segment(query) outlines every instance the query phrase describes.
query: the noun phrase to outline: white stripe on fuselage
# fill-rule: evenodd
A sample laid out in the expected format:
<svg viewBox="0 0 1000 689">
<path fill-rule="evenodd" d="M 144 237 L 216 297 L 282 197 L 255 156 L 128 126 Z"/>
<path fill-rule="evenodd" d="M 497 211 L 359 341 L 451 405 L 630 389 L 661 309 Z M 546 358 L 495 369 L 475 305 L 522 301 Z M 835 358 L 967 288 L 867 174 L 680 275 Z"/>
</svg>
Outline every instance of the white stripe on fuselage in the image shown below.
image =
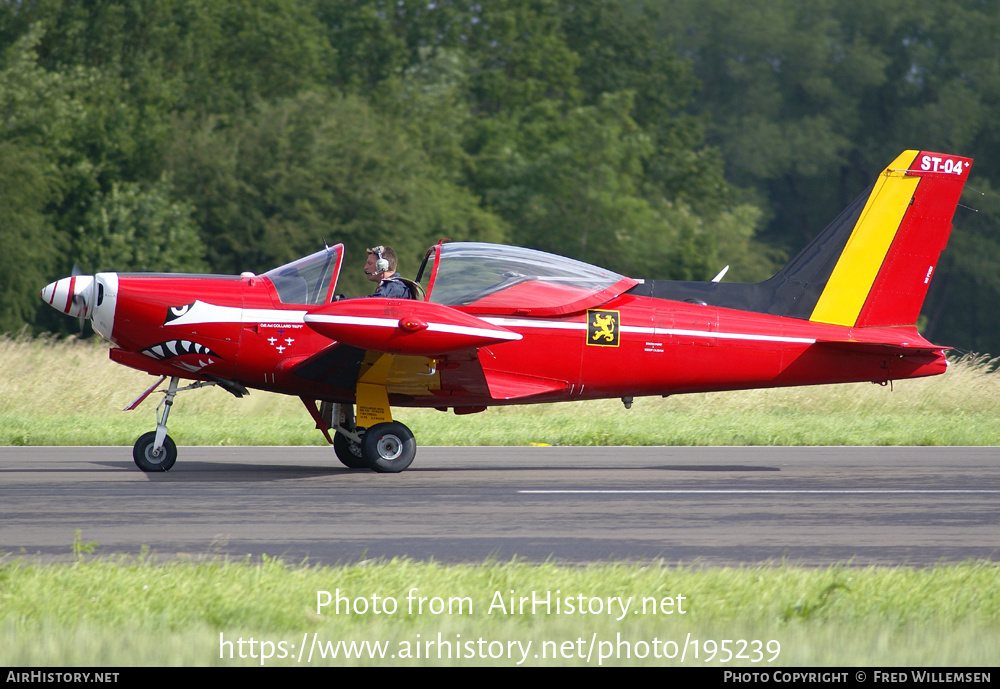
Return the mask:
<svg viewBox="0 0 1000 689">
<path fill-rule="evenodd" d="M 738 333 L 667 328 L 633 326 L 621 325 L 620 333 L 632 333 L 648 335 L 675 335 L 682 336 L 789 343 L 813 344 L 817 341 L 813 338 L 806 338 L 744 333 Z M 522 319 L 512 319 L 497 317 L 483 318 L 483 320 L 496 325 L 507 328 L 517 328 L 517 327 L 584 331 L 588 327 L 586 322 L 545 321 Z"/>
<path fill-rule="evenodd" d="M 215 305 L 196 300 L 186 314 L 166 324 L 181 326 L 206 323 L 265 323 L 270 322 L 305 323 L 306 310 L 252 309 Z M 793 337 L 746 333 L 632 326 L 623 325 L 620 332 L 650 335 L 667 335 L 785 343 L 812 344 L 817 341 L 813 338 Z M 553 321 L 496 317 L 482 317 L 483 321 L 504 328 L 523 328 L 586 331 L 587 322 Z M 516 340 L 522 338 L 518 333 L 514 333 L 447 324 L 429 323 L 428 330 Z M 310 318 L 322 322 L 364 325 L 379 327 L 398 327 L 398 319 L 351 316 L 316 315 Z"/>
<path fill-rule="evenodd" d="M 523 335 L 505 330 L 496 330 L 453 324 L 429 322 L 427 326 L 427 332 L 440 332 L 488 338 L 511 340 L 521 340 Z M 323 314 L 325 315 L 310 315 L 305 318 L 306 323 L 315 322 L 339 325 L 357 325 L 374 327 L 395 328 L 399 327 L 399 319 Z"/>
<path fill-rule="evenodd" d="M 299 324 L 304 322 L 303 318 L 307 312 L 303 310 L 249 309 L 211 304 L 196 300 L 184 315 L 167 323 L 168 326 L 183 326 L 208 323 L 263 323 L 274 322 Z"/>
</svg>

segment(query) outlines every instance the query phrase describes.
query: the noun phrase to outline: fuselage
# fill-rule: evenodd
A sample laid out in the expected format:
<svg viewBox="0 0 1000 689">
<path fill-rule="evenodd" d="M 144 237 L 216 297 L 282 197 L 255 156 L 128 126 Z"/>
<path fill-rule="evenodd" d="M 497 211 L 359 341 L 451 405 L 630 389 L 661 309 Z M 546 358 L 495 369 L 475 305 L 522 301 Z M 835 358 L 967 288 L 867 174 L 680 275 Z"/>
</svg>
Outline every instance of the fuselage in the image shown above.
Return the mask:
<svg viewBox="0 0 1000 689">
<path fill-rule="evenodd" d="M 911 328 L 853 328 L 629 294 L 621 294 L 582 312 L 543 317 L 457 306 L 437 308 L 473 313 L 476 319 L 521 336 L 468 351 L 415 354 L 407 350 L 406 332 L 387 350 L 399 361 L 385 385 L 392 405 L 467 408 L 506 404 L 674 394 L 693 392 L 863 381 L 881 382 L 943 373 L 947 365 L 942 350 L 892 356 L 892 346 L 929 345 Z M 154 374 L 202 380 L 231 380 L 250 388 L 332 401 L 353 401 L 363 357 L 353 345 L 343 346 L 344 356 L 316 357 L 337 343 L 308 325 L 306 317 L 331 305 L 284 305 L 271 279 L 259 276 L 244 277 L 102 273 L 72 278 L 77 300 L 62 280 L 48 287 L 52 303 L 73 315 L 81 315 L 84 301 L 96 330 L 113 344 L 112 360 Z M 411 300 L 352 300 L 352 307 L 369 309 L 373 317 L 391 312 L 395 318 L 415 307 Z"/>
</svg>

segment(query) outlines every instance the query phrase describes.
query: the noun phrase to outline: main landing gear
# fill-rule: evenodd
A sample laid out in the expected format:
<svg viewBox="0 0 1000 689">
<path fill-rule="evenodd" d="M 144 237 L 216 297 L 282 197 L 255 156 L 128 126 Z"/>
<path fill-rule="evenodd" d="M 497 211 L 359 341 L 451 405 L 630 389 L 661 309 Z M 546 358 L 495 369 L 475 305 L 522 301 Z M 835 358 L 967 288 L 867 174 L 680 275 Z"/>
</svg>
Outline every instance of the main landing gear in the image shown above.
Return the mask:
<svg viewBox="0 0 1000 689">
<path fill-rule="evenodd" d="M 399 473 L 409 467 L 415 457 L 416 443 L 412 431 L 402 423 L 394 421 L 376 424 L 367 429 L 356 426 L 352 404 L 323 403 L 320 412 L 321 419 L 327 427 L 335 431 L 332 441 L 337 458 L 348 468 L 367 468 L 379 473 Z"/>
</svg>

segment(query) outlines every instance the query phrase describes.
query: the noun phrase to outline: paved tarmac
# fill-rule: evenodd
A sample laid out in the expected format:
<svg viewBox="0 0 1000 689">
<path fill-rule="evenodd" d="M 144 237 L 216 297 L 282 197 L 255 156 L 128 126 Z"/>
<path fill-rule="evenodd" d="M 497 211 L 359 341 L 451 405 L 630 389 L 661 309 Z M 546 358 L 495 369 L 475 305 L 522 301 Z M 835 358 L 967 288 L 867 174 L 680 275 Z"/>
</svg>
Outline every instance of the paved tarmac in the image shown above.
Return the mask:
<svg viewBox="0 0 1000 689">
<path fill-rule="evenodd" d="M 341 467 L 330 448 L 270 447 L 237 448 L 181 447 L 177 465 L 166 474 L 143 474 L 133 464 L 129 447 L 0 448 L 0 553 L 44 560 L 69 560 L 76 529 L 97 555 L 138 554 L 145 546 L 160 559 L 275 555 L 293 563 L 332 564 L 401 556 L 447 562 L 475 562 L 487 559 L 584 563 L 616 560 L 718 565 L 786 562 L 818 566 L 836 563 L 925 565 L 971 559 L 1000 560 L 1000 448 L 853 447 L 599 448 L 537 447 L 491 448 L 420 447 L 412 468 L 399 475 L 384 475 Z"/>
</svg>

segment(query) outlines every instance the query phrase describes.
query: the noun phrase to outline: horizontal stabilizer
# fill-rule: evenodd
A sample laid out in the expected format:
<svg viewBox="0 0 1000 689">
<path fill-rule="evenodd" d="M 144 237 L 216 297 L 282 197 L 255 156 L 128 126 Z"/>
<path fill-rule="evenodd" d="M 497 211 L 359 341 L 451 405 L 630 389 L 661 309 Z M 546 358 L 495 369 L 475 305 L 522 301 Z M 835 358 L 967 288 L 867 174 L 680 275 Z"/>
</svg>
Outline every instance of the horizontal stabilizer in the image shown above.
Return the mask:
<svg viewBox="0 0 1000 689">
<path fill-rule="evenodd" d="M 859 353 L 893 356 L 910 356 L 923 354 L 935 357 L 942 356 L 945 350 L 952 348 L 933 344 L 924 339 L 914 327 L 887 327 L 885 328 L 859 328 L 851 331 L 851 337 L 840 339 L 817 339 L 816 344 L 841 348 Z"/>
<path fill-rule="evenodd" d="M 878 354 L 893 356 L 904 356 L 922 354 L 937 356 L 941 356 L 945 350 L 952 349 L 948 346 L 895 344 L 876 342 L 869 342 L 854 340 L 817 340 L 816 344 L 836 347 L 861 353 Z"/>
</svg>

